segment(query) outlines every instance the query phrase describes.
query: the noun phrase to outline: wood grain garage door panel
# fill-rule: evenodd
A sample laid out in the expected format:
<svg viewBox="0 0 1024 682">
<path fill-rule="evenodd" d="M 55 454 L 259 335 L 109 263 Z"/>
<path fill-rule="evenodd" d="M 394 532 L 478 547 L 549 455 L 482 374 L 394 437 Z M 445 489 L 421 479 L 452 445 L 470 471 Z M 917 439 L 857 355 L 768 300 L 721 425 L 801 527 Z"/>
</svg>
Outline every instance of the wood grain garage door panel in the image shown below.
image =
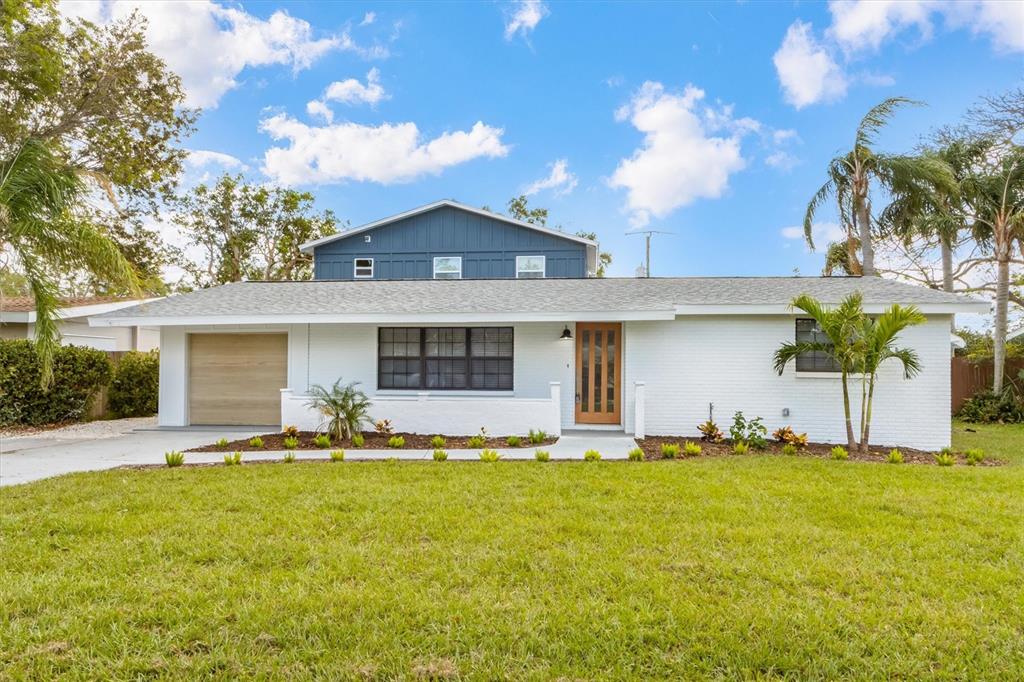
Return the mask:
<svg viewBox="0 0 1024 682">
<path fill-rule="evenodd" d="M 247 425 L 276 424 L 280 421 L 280 389 L 287 386 L 287 334 L 190 334 L 189 387 L 189 414 L 191 424 L 243 424 Z"/>
</svg>

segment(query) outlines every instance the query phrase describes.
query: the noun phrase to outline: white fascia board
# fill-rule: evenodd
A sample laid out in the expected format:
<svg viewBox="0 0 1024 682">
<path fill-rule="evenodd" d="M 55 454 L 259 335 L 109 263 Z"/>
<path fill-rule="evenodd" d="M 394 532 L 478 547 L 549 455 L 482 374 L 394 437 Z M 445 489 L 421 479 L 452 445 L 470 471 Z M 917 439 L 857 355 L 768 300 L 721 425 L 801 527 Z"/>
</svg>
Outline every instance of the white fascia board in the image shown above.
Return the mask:
<svg viewBox="0 0 1024 682">
<path fill-rule="evenodd" d="M 6 311 L 0 311 L 0 322 L 7 323 L 27 323 L 34 322 L 35 313 L 23 311 L 19 312 Z"/>
<path fill-rule="evenodd" d="M 117 317 L 88 318 L 91 327 L 139 326 L 153 326 L 303 324 L 361 323 L 384 324 L 407 324 L 430 323 L 447 324 L 507 322 L 600 322 L 670 320 L 675 319 L 675 312 L 671 310 L 655 311 L 582 311 L 515 313 L 414 313 L 398 314 L 376 313 L 336 314 L 225 315 L 170 316 L 150 317 Z"/>
<path fill-rule="evenodd" d="M 767 315 L 787 315 L 798 316 L 803 314 L 800 310 L 795 310 L 786 304 L 687 304 L 675 306 L 676 316 L 711 316 L 746 315 L 750 316 Z M 951 303 L 899 304 L 904 306 L 913 305 L 923 314 L 947 314 L 988 313 L 991 305 L 985 301 L 972 300 L 963 302 Z M 863 306 L 865 312 L 869 314 L 881 314 L 891 305 L 870 303 Z"/>
<path fill-rule="evenodd" d="M 60 320 L 67 320 L 94 315 L 98 315 L 158 300 L 163 297 L 154 297 L 154 298 L 112 302 L 97 304 L 67 307 L 56 310 L 56 318 Z M 0 312 L 0 322 L 21 322 L 34 323 L 37 319 L 37 314 L 35 310 L 20 312 Z"/>
<path fill-rule="evenodd" d="M 301 244 L 299 248 L 301 252 L 309 254 L 320 245 L 359 234 L 366 231 L 445 206 L 456 208 L 482 216 L 502 221 L 507 223 L 581 243 L 593 248 L 596 255 L 597 243 L 591 240 L 543 226 L 522 221 L 499 214 L 469 206 L 450 200 L 441 200 L 398 214 Z"/>
</svg>

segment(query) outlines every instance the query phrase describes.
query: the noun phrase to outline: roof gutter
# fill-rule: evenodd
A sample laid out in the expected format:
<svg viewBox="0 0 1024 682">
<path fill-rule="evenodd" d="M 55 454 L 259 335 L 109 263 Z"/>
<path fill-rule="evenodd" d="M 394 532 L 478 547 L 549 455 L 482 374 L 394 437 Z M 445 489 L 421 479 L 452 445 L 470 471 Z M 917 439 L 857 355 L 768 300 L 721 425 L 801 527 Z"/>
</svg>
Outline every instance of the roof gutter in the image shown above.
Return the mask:
<svg viewBox="0 0 1024 682">
<path fill-rule="evenodd" d="M 721 316 L 734 315 L 747 316 L 770 315 L 801 315 L 802 313 L 787 304 L 681 304 L 674 307 L 677 316 Z M 912 305 L 925 315 L 985 313 L 990 313 L 990 302 L 971 299 L 955 302 L 908 304 L 900 303 L 900 305 Z M 892 304 L 867 303 L 862 306 L 867 314 L 881 314 Z"/>
</svg>

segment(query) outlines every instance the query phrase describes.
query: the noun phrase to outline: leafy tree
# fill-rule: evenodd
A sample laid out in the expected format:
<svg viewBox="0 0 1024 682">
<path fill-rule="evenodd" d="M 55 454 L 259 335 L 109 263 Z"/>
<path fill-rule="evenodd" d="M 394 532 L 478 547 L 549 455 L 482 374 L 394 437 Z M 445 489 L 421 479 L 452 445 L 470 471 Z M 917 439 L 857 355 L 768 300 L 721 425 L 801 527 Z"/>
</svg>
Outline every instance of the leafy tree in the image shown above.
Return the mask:
<svg viewBox="0 0 1024 682">
<path fill-rule="evenodd" d="M 848 152 L 831 160 L 827 170 L 828 180 L 813 196 L 807 207 L 804 222 L 805 237 L 809 247 L 814 248 L 812 230 L 816 212 L 828 197 L 835 196 L 842 221 L 852 227 L 852 232 L 859 238 L 861 247 L 861 266 L 864 275 L 875 275 L 870 192 L 873 184 L 886 191 L 897 195 L 908 190 L 916 183 L 923 182 L 933 185 L 952 186 L 953 181 L 949 167 L 935 157 L 881 154 L 872 150 L 877 134 L 900 105 L 915 103 L 905 98 L 890 98 L 871 109 L 861 121 L 856 130 L 853 148 Z"/>
<path fill-rule="evenodd" d="M 299 251 L 301 243 L 335 233 L 337 222 L 333 212 L 313 213 L 313 194 L 288 189 L 247 184 L 241 175 L 234 176 L 225 174 L 211 187 L 201 183 L 177 202 L 173 219 L 187 234 L 192 245 L 201 248 L 205 255 L 204 263 L 190 265 L 189 270 L 195 286 L 203 287 L 250 279 L 277 280 L 308 279 L 311 275 L 312 257 Z"/>
<path fill-rule="evenodd" d="M 528 199 L 525 195 L 519 195 L 509 200 L 507 207 L 510 217 L 532 224 L 546 226 L 548 215 L 548 209 L 539 207 L 529 208 Z M 604 277 L 608 266 L 612 263 L 613 258 L 611 252 L 599 252 L 596 273 L 596 277 Z M 590 231 L 576 231 L 576 236 L 598 242 L 596 232 Z M 561 230 L 560 225 L 555 228 Z"/>
</svg>

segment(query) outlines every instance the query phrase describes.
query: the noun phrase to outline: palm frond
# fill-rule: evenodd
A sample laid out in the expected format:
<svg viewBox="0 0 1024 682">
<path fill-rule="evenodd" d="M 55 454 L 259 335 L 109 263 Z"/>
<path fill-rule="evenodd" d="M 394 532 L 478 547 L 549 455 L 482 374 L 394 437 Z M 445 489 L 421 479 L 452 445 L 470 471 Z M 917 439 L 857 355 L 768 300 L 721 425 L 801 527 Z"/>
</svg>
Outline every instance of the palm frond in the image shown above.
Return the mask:
<svg viewBox="0 0 1024 682">
<path fill-rule="evenodd" d="M 806 243 L 811 250 L 815 249 L 813 241 L 813 227 L 815 215 L 818 209 L 835 190 L 835 183 L 830 179 L 816 192 L 808 204 L 805 213 L 803 226 Z"/>
<path fill-rule="evenodd" d="M 875 106 L 866 113 L 857 128 L 855 140 L 855 148 L 863 148 L 868 149 L 875 143 L 877 134 L 901 106 L 923 106 L 925 103 L 902 97 L 894 97 L 887 99 Z"/>
</svg>

